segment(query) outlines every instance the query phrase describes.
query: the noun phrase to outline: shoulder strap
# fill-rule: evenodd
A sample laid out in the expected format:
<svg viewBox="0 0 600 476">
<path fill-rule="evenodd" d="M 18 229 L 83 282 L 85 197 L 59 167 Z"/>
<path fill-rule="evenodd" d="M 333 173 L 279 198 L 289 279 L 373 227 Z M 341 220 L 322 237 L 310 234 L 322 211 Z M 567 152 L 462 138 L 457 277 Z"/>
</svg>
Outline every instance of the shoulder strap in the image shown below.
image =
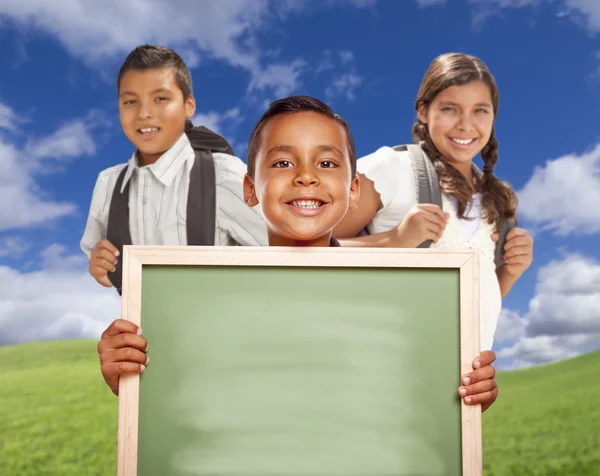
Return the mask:
<svg viewBox="0 0 600 476">
<path fill-rule="evenodd" d="M 429 203 L 437 205 L 443 209 L 441 192 L 436 170 L 432 163 L 422 149 L 420 145 L 412 144 L 395 146 L 393 150 L 402 151 L 407 151 L 410 157 L 414 175 L 416 191 L 417 203 Z M 431 239 L 419 244 L 418 248 L 429 248 L 432 243 Z"/>
<path fill-rule="evenodd" d="M 121 194 L 121 190 L 123 182 L 129 166 L 125 166 L 117 179 L 113 192 L 110 204 L 108 224 L 107 225 L 107 238 L 119 251 L 115 272 L 108 273 L 109 280 L 121 295 L 122 283 L 122 270 L 123 246 L 132 244 L 129 225 L 129 196 L 130 180 Z"/>
<path fill-rule="evenodd" d="M 186 127 L 186 133 L 191 145 L 194 150 L 207 150 L 214 153 L 215 152 L 225 153 L 231 155 L 235 155 L 232 149 L 226 140 L 218 134 L 203 126 L 193 126 L 190 122 L 190 127 Z"/>
<path fill-rule="evenodd" d="M 190 173 L 187 207 L 187 243 L 191 246 L 210 246 L 214 245 L 216 213 L 216 188 L 214 158 L 209 150 L 202 149 L 200 150 L 195 150 L 195 161 Z"/>
<path fill-rule="evenodd" d="M 495 247 L 495 265 L 498 266 L 505 264 L 503 257 L 504 253 L 504 248 L 506 241 L 506 237 L 509 231 L 516 226 L 516 220 L 513 218 L 509 219 L 501 219 L 499 223 L 498 230 L 498 240 Z M 482 178 L 483 174 L 482 170 L 473 163 L 473 171 L 477 178 Z"/>
<path fill-rule="evenodd" d="M 496 266 L 501 266 L 505 264 L 503 257 L 504 253 L 504 248 L 508 232 L 516 226 L 516 221 L 514 218 L 502 220 L 498 228 L 498 241 L 496 242 L 495 255 L 495 262 Z"/>
</svg>

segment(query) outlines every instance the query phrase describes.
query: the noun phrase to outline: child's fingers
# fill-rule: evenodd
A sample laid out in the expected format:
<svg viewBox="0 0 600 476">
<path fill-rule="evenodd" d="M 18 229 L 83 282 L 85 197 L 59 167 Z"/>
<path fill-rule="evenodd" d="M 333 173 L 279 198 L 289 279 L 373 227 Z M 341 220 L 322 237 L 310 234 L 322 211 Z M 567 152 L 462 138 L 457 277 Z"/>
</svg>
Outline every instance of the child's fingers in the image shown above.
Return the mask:
<svg viewBox="0 0 600 476">
<path fill-rule="evenodd" d="M 472 396 L 490 391 L 497 387 L 497 382 L 495 376 L 470 385 L 464 385 L 459 388 L 459 395 L 463 396 Z"/>
<path fill-rule="evenodd" d="M 531 248 L 533 244 L 533 238 L 529 236 L 518 236 L 520 237 L 515 237 L 510 240 L 507 240 L 504 249 L 507 252 L 516 247 L 524 247 Z"/>
<path fill-rule="evenodd" d="M 504 253 L 504 257 L 507 258 L 520 255 L 531 255 L 532 253 L 532 247 L 529 245 L 520 245 L 518 246 L 512 247 L 508 251 Z"/>
<path fill-rule="evenodd" d="M 497 387 L 492 390 L 481 393 L 475 395 L 463 397 L 465 404 L 470 405 L 481 404 L 486 407 L 481 409 L 483 410 L 487 409 L 496 399 L 498 394 Z"/>
<path fill-rule="evenodd" d="M 430 204 L 420 204 L 416 207 L 423 211 L 428 215 L 433 215 L 437 217 L 441 222 L 445 224 L 448 218 L 448 214 L 443 212 L 443 211 L 438 205 Z"/>
<path fill-rule="evenodd" d="M 100 357 L 102 364 L 109 364 L 119 362 L 127 362 L 148 365 L 150 359 L 148 357 L 146 353 L 132 347 L 124 347 L 126 348 L 112 349 L 108 350 L 102 353 Z"/>
<path fill-rule="evenodd" d="M 486 366 L 465 375 L 463 377 L 461 380 L 461 385 L 466 387 L 480 382 L 494 378 L 496 373 L 494 367 L 490 365 Z"/>
<path fill-rule="evenodd" d="M 113 321 L 109 326 L 102 334 L 101 339 L 104 339 L 105 337 L 112 336 L 122 333 L 129 333 L 134 334 L 141 335 L 141 328 L 132 322 L 124 319 L 119 318 Z"/>
<path fill-rule="evenodd" d="M 107 275 L 103 275 L 105 276 L 94 276 L 97 282 L 105 287 L 109 287 L 109 288 L 113 286 L 110 280 Z"/>
<path fill-rule="evenodd" d="M 89 270 L 92 275 L 103 275 L 109 272 L 114 272 L 116 269 L 114 265 L 108 261 L 104 260 L 93 259 L 90 262 Z"/>
<path fill-rule="evenodd" d="M 106 250 L 115 256 L 119 256 L 119 254 L 120 254 L 118 250 L 110 241 L 106 240 L 102 240 L 97 246 L 96 248 L 104 249 Z"/>
<path fill-rule="evenodd" d="M 102 340 L 98 345 L 99 353 L 107 352 L 112 350 L 130 347 L 146 353 L 148 347 L 148 343 L 143 337 L 130 333 L 121 333 L 114 336 L 110 336 Z"/>
<path fill-rule="evenodd" d="M 117 257 L 111 252 L 109 250 L 105 249 L 101 249 L 92 254 L 92 260 L 103 260 L 109 262 L 113 265 L 116 265 L 118 261 Z"/>
<path fill-rule="evenodd" d="M 101 370 L 103 375 L 105 379 L 110 379 L 112 378 L 130 374 L 137 374 L 142 372 L 145 370 L 145 366 L 142 364 L 130 362 L 115 362 L 102 365 Z"/>
<path fill-rule="evenodd" d="M 517 227 L 515 227 L 508 232 L 506 236 L 506 240 L 507 242 L 514 238 L 514 237 L 521 236 L 527 236 L 528 234 L 527 230 Z"/>
<path fill-rule="evenodd" d="M 474 359 L 473 364 L 473 368 L 476 369 L 492 364 L 496 359 L 496 355 L 493 351 L 489 350 L 485 350 L 480 353 L 480 355 Z"/>
</svg>

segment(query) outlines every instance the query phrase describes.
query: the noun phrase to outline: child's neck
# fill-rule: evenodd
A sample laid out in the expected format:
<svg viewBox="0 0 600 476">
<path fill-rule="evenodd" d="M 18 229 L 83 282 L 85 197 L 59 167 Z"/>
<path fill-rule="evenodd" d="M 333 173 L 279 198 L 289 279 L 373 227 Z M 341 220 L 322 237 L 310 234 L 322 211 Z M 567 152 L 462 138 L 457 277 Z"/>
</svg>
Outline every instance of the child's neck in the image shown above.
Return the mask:
<svg viewBox="0 0 600 476">
<path fill-rule="evenodd" d="M 474 180 L 473 170 L 473 166 L 472 162 L 464 162 L 460 163 L 451 163 L 450 165 L 460 172 L 464 176 L 467 181 L 467 183 L 471 185 L 472 193 L 476 193 L 478 188 L 475 183 Z"/>
<path fill-rule="evenodd" d="M 331 232 L 324 235 L 313 240 L 299 240 L 282 237 L 278 235 L 273 234 L 269 231 L 268 235 L 269 241 L 269 246 L 302 247 L 329 247 L 331 240 Z"/>
<path fill-rule="evenodd" d="M 139 167 L 142 167 L 150 165 L 156 163 L 164 153 L 164 152 L 157 154 L 145 154 L 138 150 L 137 152 L 138 164 Z"/>
</svg>

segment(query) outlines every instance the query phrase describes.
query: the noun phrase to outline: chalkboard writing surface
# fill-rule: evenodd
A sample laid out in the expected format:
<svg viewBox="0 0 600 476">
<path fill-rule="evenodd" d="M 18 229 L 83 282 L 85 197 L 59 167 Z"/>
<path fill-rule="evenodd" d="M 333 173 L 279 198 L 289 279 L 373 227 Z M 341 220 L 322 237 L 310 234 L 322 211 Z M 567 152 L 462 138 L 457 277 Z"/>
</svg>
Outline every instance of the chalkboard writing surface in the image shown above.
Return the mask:
<svg viewBox="0 0 600 476">
<path fill-rule="evenodd" d="M 121 474 L 158 475 L 415 475 L 480 474 L 480 422 L 477 408 L 464 407 L 456 393 L 461 372 L 468 371 L 477 349 L 477 253 L 442 253 L 431 250 L 320 250 L 224 248 L 167 248 L 131 247 L 126 250 L 128 274 L 123 295 L 124 314 L 142 326 L 152 362 L 140 378 L 129 377 L 121 381 L 119 467 Z"/>
</svg>

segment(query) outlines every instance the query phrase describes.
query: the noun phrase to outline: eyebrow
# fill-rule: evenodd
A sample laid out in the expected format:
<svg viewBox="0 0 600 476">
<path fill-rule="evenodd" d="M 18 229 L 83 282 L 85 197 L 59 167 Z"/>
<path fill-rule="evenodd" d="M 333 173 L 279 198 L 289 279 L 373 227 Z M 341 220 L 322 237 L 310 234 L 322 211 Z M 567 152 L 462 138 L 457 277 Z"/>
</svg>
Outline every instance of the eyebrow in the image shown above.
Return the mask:
<svg viewBox="0 0 600 476">
<path fill-rule="evenodd" d="M 162 87 L 152 91 L 151 94 L 162 93 L 170 93 L 173 92 L 169 89 Z M 134 92 L 130 91 L 124 91 L 119 94 L 119 96 L 122 96 L 129 95 L 133 96 L 137 96 L 138 95 Z"/>
<path fill-rule="evenodd" d="M 477 107 L 485 107 L 492 108 L 492 105 L 489 103 L 485 102 L 481 102 L 474 105 Z M 443 105 L 460 106 L 460 105 L 454 102 L 450 101 L 441 101 L 440 104 Z"/>
<path fill-rule="evenodd" d="M 343 159 L 344 155 L 342 151 L 338 148 L 334 146 L 330 145 L 321 145 L 316 148 L 320 151 L 329 152 L 333 153 L 341 159 Z M 271 153 L 278 152 L 286 152 L 290 153 L 294 152 L 296 148 L 290 145 L 279 145 L 272 148 L 267 151 L 266 156 L 270 155 Z"/>
</svg>

